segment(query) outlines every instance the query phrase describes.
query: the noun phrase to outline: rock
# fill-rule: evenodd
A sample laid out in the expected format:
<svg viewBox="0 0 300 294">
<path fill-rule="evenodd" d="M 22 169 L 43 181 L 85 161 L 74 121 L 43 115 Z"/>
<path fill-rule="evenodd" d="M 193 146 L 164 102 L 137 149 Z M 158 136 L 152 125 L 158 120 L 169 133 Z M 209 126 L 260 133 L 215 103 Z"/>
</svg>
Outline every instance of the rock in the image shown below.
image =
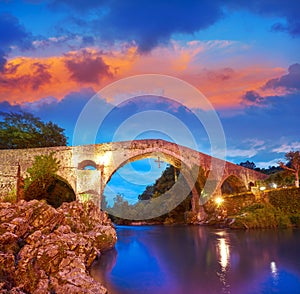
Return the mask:
<svg viewBox="0 0 300 294">
<path fill-rule="evenodd" d="M 0 293 L 4 292 L 5 289 L 10 289 L 12 288 L 14 284 L 15 272 L 15 258 L 13 254 L 11 253 L 6 253 L 0 252 Z"/>
<path fill-rule="evenodd" d="M 60 208 L 55 209 L 43 201 L 34 200 L 29 202 L 21 201 L 16 204 L 0 203 L 0 253 L 0 264 L 8 265 L 0 268 L 0 282 L 0 293 L 106 293 L 106 289 L 88 275 L 88 268 L 101 251 L 112 248 L 116 241 L 116 231 L 106 213 L 102 212 L 92 203 L 83 204 L 78 202 L 64 203 Z"/>
</svg>

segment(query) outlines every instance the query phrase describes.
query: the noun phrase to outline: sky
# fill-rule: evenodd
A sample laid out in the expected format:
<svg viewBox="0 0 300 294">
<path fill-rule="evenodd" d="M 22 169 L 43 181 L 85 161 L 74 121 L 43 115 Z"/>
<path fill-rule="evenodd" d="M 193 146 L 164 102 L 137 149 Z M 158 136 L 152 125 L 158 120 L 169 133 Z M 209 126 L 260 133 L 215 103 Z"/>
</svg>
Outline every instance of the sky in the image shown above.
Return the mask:
<svg viewBox="0 0 300 294">
<path fill-rule="evenodd" d="M 226 141 L 226 159 L 236 164 L 247 160 L 255 162 L 258 167 L 266 167 L 276 164 L 289 150 L 300 150 L 299 123 L 300 91 L 300 3 L 296 0 L 211 1 L 203 0 L 188 1 L 138 0 L 127 1 L 105 0 L 48 0 L 44 1 L 34 0 L 20 1 L 0 0 L 0 111 L 28 111 L 46 121 L 52 121 L 65 129 L 69 145 L 73 143 L 73 134 L 76 123 L 85 106 L 95 94 L 113 83 L 132 76 L 150 74 L 165 75 L 180 79 L 200 91 L 219 117 Z M 181 91 L 176 100 L 160 100 L 155 97 L 137 100 L 117 107 L 112 114 L 98 134 L 95 142 L 90 142 L 83 134 L 81 144 L 98 143 L 119 139 L 125 140 L 135 138 L 167 138 L 172 136 L 159 129 L 145 128 L 138 133 L 131 131 L 149 121 L 160 121 L 159 110 L 185 123 L 195 138 L 197 150 L 211 155 L 210 135 L 197 124 L 193 126 L 191 113 L 200 115 L 210 110 L 203 108 L 202 98 Z M 100 96 L 94 115 L 108 113 L 116 104 L 106 96 Z M 122 124 L 122 118 L 128 125 L 117 136 L 113 136 Z M 162 85 L 156 93 L 164 98 L 165 90 Z M 145 120 L 142 113 L 146 110 L 151 111 Z M 182 138 L 181 144 L 193 147 Z M 164 125 L 174 125 L 172 119 Z"/>
</svg>

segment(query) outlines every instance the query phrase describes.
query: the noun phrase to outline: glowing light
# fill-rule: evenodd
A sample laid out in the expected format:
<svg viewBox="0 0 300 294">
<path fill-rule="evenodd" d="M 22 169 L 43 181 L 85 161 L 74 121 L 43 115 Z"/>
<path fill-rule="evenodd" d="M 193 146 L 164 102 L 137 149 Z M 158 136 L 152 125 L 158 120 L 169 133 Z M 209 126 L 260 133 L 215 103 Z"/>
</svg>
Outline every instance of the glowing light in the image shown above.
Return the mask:
<svg viewBox="0 0 300 294">
<path fill-rule="evenodd" d="M 275 190 L 277 188 L 277 184 L 276 183 L 272 183 L 272 186 Z"/>
<path fill-rule="evenodd" d="M 112 152 L 108 151 L 106 152 L 102 155 L 99 157 L 98 161 L 100 164 L 101 165 L 107 166 L 111 161 L 112 159 Z"/>
<path fill-rule="evenodd" d="M 217 197 L 215 198 L 215 202 L 219 207 L 224 201 L 225 200 L 221 197 Z"/>
<path fill-rule="evenodd" d="M 261 186 L 260 189 L 262 191 L 263 191 L 267 188 L 265 186 Z"/>
</svg>

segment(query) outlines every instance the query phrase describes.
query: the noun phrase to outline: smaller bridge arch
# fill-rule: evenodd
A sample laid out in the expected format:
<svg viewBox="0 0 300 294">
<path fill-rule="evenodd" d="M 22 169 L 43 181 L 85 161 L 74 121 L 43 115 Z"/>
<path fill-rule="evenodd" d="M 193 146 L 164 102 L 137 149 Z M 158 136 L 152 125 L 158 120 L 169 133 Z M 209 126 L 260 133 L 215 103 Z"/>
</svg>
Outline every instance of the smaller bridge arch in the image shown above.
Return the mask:
<svg viewBox="0 0 300 294">
<path fill-rule="evenodd" d="M 248 188 L 245 184 L 242 178 L 234 174 L 231 174 L 226 177 L 221 184 L 221 193 L 226 195 L 238 193 L 245 192 L 249 189 Z"/>
<path fill-rule="evenodd" d="M 78 162 L 78 166 L 77 169 L 80 170 L 85 170 L 87 166 L 88 167 L 93 167 L 95 169 L 99 169 L 99 167 L 97 163 L 95 161 L 91 160 L 85 160 L 81 161 L 79 164 Z"/>
</svg>

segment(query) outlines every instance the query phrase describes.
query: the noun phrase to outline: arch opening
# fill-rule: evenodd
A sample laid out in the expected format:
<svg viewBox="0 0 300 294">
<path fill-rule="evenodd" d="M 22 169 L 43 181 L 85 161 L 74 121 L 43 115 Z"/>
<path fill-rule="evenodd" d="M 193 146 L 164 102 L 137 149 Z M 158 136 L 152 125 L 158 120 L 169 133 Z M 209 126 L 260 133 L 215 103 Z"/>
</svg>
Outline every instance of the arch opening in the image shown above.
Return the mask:
<svg viewBox="0 0 300 294">
<path fill-rule="evenodd" d="M 146 220 L 153 221 L 156 217 L 159 222 L 172 222 L 177 212 L 182 211 L 181 222 L 184 222 L 185 212 L 192 210 L 192 191 L 195 187 L 189 185 L 188 181 L 186 181 L 187 173 L 183 174 L 181 171 L 184 165 L 179 159 L 160 152 L 148 153 L 136 156 L 126 160 L 119 165 L 107 179 L 103 194 L 101 207 L 105 209 L 108 213 L 124 220 Z M 108 190 L 115 187 L 115 183 L 119 180 L 123 169 L 126 170 L 127 165 L 132 165 L 136 167 L 140 164 L 145 163 L 145 160 L 148 160 L 148 171 L 142 170 L 142 175 L 135 174 L 139 177 L 136 184 L 145 184 L 140 192 L 135 194 L 135 202 L 130 196 L 128 200 L 125 195 L 126 191 L 120 184 L 115 190 L 113 194 Z M 163 214 L 158 214 L 154 213 L 149 215 L 142 215 L 137 212 L 140 208 L 141 212 L 149 203 L 153 203 L 160 200 L 160 197 L 165 197 L 167 193 L 170 200 L 174 195 L 175 207 L 163 200 L 160 204 L 160 208 L 165 205 Z M 172 191 L 174 186 L 178 181 L 184 197 L 179 201 Z M 149 169 L 153 171 L 156 165 L 157 174 L 150 180 L 150 175 Z M 125 186 L 130 186 L 131 177 L 129 177 L 129 181 L 125 181 Z M 132 214 L 138 213 L 141 217 L 137 218 Z M 151 181 L 145 182 L 146 178 Z M 110 198 L 107 194 L 111 193 Z M 136 176 L 133 173 L 132 177 Z M 176 195 L 180 198 L 181 195 Z M 136 210 L 133 212 L 130 210 Z"/>
<path fill-rule="evenodd" d="M 83 160 L 83 161 L 79 163 L 77 168 L 80 170 L 97 170 L 98 168 L 98 166 L 94 161 L 90 160 Z"/>
<path fill-rule="evenodd" d="M 238 177 L 234 175 L 230 175 L 224 180 L 221 186 L 221 191 L 223 195 L 227 195 L 236 194 L 240 193 L 247 192 L 247 186 L 246 188 L 242 180 Z"/>
<path fill-rule="evenodd" d="M 25 189 L 24 198 L 28 201 L 35 199 L 40 200 L 44 199 L 50 205 L 56 208 L 60 206 L 64 202 L 71 202 L 76 200 L 76 195 L 71 185 L 63 178 L 57 175 L 48 174 L 36 179 Z"/>
</svg>

